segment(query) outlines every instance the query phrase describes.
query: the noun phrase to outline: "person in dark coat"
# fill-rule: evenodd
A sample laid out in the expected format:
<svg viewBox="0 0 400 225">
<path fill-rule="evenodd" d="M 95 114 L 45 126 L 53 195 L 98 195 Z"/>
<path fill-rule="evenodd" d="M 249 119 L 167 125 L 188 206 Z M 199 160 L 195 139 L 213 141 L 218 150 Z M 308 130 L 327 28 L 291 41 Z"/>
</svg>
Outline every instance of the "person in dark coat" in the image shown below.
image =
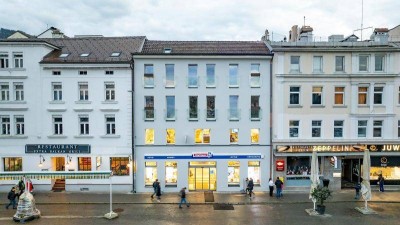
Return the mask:
<svg viewBox="0 0 400 225">
<path fill-rule="evenodd" d="M 384 192 L 384 178 L 382 174 L 379 174 L 378 180 L 379 184 L 379 190 L 380 192 Z"/>
<path fill-rule="evenodd" d="M 182 204 L 185 203 L 188 208 L 190 206 L 188 202 L 186 200 L 186 187 L 185 187 L 183 188 L 182 188 L 179 194 L 181 198 L 180 205 L 179 203 L 179 208 L 182 208 Z"/>
<path fill-rule="evenodd" d="M 158 179 L 157 179 L 153 182 L 152 187 L 153 185 L 153 194 L 151 195 L 151 199 L 153 199 L 153 196 L 157 194 L 157 186 L 159 183 L 158 184 Z"/>
<path fill-rule="evenodd" d="M 17 196 L 15 192 L 16 191 L 15 187 L 12 187 L 12 188 L 8 194 L 9 203 L 10 204 L 6 205 L 6 209 L 10 208 L 8 207 L 12 205 L 14 210 L 15 208 L 16 210 L 16 198 Z"/>
<path fill-rule="evenodd" d="M 157 181 L 157 186 L 156 191 L 157 201 L 160 202 L 160 201 L 161 197 L 160 199 L 161 193 L 161 186 L 159 181 Z"/>
<path fill-rule="evenodd" d="M 360 197 L 361 184 L 359 183 L 358 182 L 355 186 L 355 193 L 356 191 L 355 199 L 357 199 L 357 201 Z"/>
<path fill-rule="evenodd" d="M 253 190 L 254 186 L 254 183 L 252 178 L 249 179 L 248 188 L 249 196 L 251 199 L 252 195 L 253 194 L 254 194 Z"/>
<path fill-rule="evenodd" d="M 282 191 L 283 183 L 279 178 L 278 176 L 275 182 L 275 184 L 277 191 L 276 196 L 277 198 L 281 198 L 282 196 Z"/>
</svg>

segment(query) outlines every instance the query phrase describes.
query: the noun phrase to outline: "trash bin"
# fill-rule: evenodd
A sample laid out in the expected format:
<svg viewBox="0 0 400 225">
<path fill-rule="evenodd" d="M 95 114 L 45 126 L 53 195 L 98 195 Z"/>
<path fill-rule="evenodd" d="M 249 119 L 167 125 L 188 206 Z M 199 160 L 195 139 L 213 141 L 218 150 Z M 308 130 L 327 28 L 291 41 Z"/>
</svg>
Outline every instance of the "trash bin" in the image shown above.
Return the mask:
<svg viewBox="0 0 400 225">
<path fill-rule="evenodd" d="M 328 179 L 323 179 L 323 185 L 324 187 L 328 187 L 330 180 Z"/>
</svg>

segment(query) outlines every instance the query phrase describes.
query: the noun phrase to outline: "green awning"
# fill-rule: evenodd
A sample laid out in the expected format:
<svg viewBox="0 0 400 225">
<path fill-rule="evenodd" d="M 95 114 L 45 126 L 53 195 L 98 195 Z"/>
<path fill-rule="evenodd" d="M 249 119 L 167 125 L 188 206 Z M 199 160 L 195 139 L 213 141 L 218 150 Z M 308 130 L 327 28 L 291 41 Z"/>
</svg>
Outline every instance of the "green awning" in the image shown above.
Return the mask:
<svg viewBox="0 0 400 225">
<path fill-rule="evenodd" d="M 108 179 L 112 176 L 112 172 L 110 171 L 73 171 L 75 172 L 67 171 L 39 171 L 35 172 L 1 172 L 0 175 L 0 180 L 19 180 L 24 176 L 26 177 L 24 178 L 35 179 Z"/>
</svg>

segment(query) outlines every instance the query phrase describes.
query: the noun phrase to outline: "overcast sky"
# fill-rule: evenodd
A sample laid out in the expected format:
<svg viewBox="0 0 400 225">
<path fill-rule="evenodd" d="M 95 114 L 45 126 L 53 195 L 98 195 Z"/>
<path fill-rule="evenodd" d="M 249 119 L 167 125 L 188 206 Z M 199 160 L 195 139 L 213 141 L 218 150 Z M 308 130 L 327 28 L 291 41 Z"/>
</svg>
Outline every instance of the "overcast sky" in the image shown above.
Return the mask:
<svg viewBox="0 0 400 225">
<path fill-rule="evenodd" d="M 303 25 L 305 15 L 305 24 L 314 28 L 314 37 L 318 40 L 327 40 L 328 35 L 335 34 L 351 35 L 354 30 L 361 28 L 362 0 L 0 0 L 0 27 L 15 30 L 21 30 L 33 35 L 38 35 L 49 27 L 57 27 L 68 36 L 88 34 L 100 34 L 106 36 L 133 36 L 144 35 L 153 40 L 259 40 L 267 28 L 274 41 L 281 41 L 293 25 Z M 385 27 L 390 29 L 400 24 L 400 0 L 364 0 L 363 27 Z M 369 38 L 372 28 L 363 30 L 363 39 Z M 360 31 L 353 32 L 360 37 Z"/>
</svg>

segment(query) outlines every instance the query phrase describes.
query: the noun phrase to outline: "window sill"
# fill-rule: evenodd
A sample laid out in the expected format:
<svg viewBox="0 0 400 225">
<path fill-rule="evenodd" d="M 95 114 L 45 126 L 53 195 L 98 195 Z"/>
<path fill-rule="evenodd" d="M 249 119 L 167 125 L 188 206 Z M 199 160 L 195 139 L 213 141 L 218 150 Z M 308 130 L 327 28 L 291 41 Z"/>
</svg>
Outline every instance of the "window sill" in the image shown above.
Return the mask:
<svg viewBox="0 0 400 225">
<path fill-rule="evenodd" d="M 228 187 L 240 187 L 240 184 L 228 184 Z"/>
<path fill-rule="evenodd" d="M 46 136 L 50 139 L 65 139 L 68 137 L 64 135 L 48 135 L 50 136 Z"/>
<path fill-rule="evenodd" d="M 254 88 L 261 88 L 261 85 L 252 85 L 249 87 Z"/>
<path fill-rule="evenodd" d="M 91 108 L 74 108 L 73 110 L 76 112 L 90 112 L 94 110 Z"/>
<path fill-rule="evenodd" d="M 288 108 L 303 108 L 303 106 L 301 105 L 288 105 Z"/>
<path fill-rule="evenodd" d="M 103 104 L 118 104 L 118 101 L 112 100 L 106 100 L 104 101 L 100 102 Z"/>
<path fill-rule="evenodd" d="M 198 85 L 191 85 L 187 86 L 188 88 L 193 89 L 198 88 Z"/>
<path fill-rule="evenodd" d="M 216 118 L 206 118 L 206 121 L 216 121 Z M 400 105 L 399 106 L 400 108 Z"/>
<path fill-rule="evenodd" d="M 74 102 L 77 104 L 90 104 L 93 102 L 86 100 L 79 100 Z"/>
<path fill-rule="evenodd" d="M 252 118 L 249 120 L 254 121 L 261 121 L 261 118 Z"/>
<path fill-rule="evenodd" d="M 0 101 L 0 104 L 25 104 L 28 102 L 24 101 L 18 101 L 14 100 L 16 101 Z"/>
<path fill-rule="evenodd" d="M 188 121 L 198 121 L 200 119 L 198 118 L 188 118 Z"/>
<path fill-rule="evenodd" d="M 206 88 L 216 88 L 216 85 L 207 85 Z"/>
<path fill-rule="evenodd" d="M 359 103 L 358 107 L 361 108 L 369 108 L 369 105 L 360 105 Z"/>
<path fill-rule="evenodd" d="M 95 138 L 93 136 L 89 135 L 75 135 L 74 138 L 85 139 L 86 138 L 90 139 L 91 138 Z"/>
<path fill-rule="evenodd" d="M 52 100 L 54 101 L 49 101 L 49 104 L 65 104 L 65 101 L 64 101 Z"/>
<path fill-rule="evenodd" d="M 165 188 L 176 188 L 177 186 L 177 184 L 167 184 L 166 183 Z"/>
<path fill-rule="evenodd" d="M 27 139 L 28 137 L 29 136 L 23 135 L 0 135 L 0 139 Z"/>
<path fill-rule="evenodd" d="M 311 105 L 310 108 L 325 108 L 325 106 L 323 105 Z"/>
<path fill-rule="evenodd" d="M 175 121 L 177 119 L 175 118 L 165 118 L 165 121 Z"/>
<path fill-rule="evenodd" d="M 156 120 L 153 118 L 145 118 L 144 121 L 147 121 L 152 122 Z"/>
<path fill-rule="evenodd" d="M 150 89 L 155 88 L 155 85 L 144 85 L 143 87 L 146 89 Z"/>
<path fill-rule="evenodd" d="M 229 88 L 239 88 L 239 85 L 229 85 Z"/>
<path fill-rule="evenodd" d="M 229 121 L 239 121 L 241 119 L 237 118 L 229 118 Z"/>
<path fill-rule="evenodd" d="M 347 105 L 333 105 L 333 108 L 347 108 Z"/>
<path fill-rule="evenodd" d="M 110 134 L 108 135 L 102 135 L 99 137 L 104 138 L 120 138 L 120 135 L 116 135 L 112 134 L 113 135 Z"/>
</svg>

